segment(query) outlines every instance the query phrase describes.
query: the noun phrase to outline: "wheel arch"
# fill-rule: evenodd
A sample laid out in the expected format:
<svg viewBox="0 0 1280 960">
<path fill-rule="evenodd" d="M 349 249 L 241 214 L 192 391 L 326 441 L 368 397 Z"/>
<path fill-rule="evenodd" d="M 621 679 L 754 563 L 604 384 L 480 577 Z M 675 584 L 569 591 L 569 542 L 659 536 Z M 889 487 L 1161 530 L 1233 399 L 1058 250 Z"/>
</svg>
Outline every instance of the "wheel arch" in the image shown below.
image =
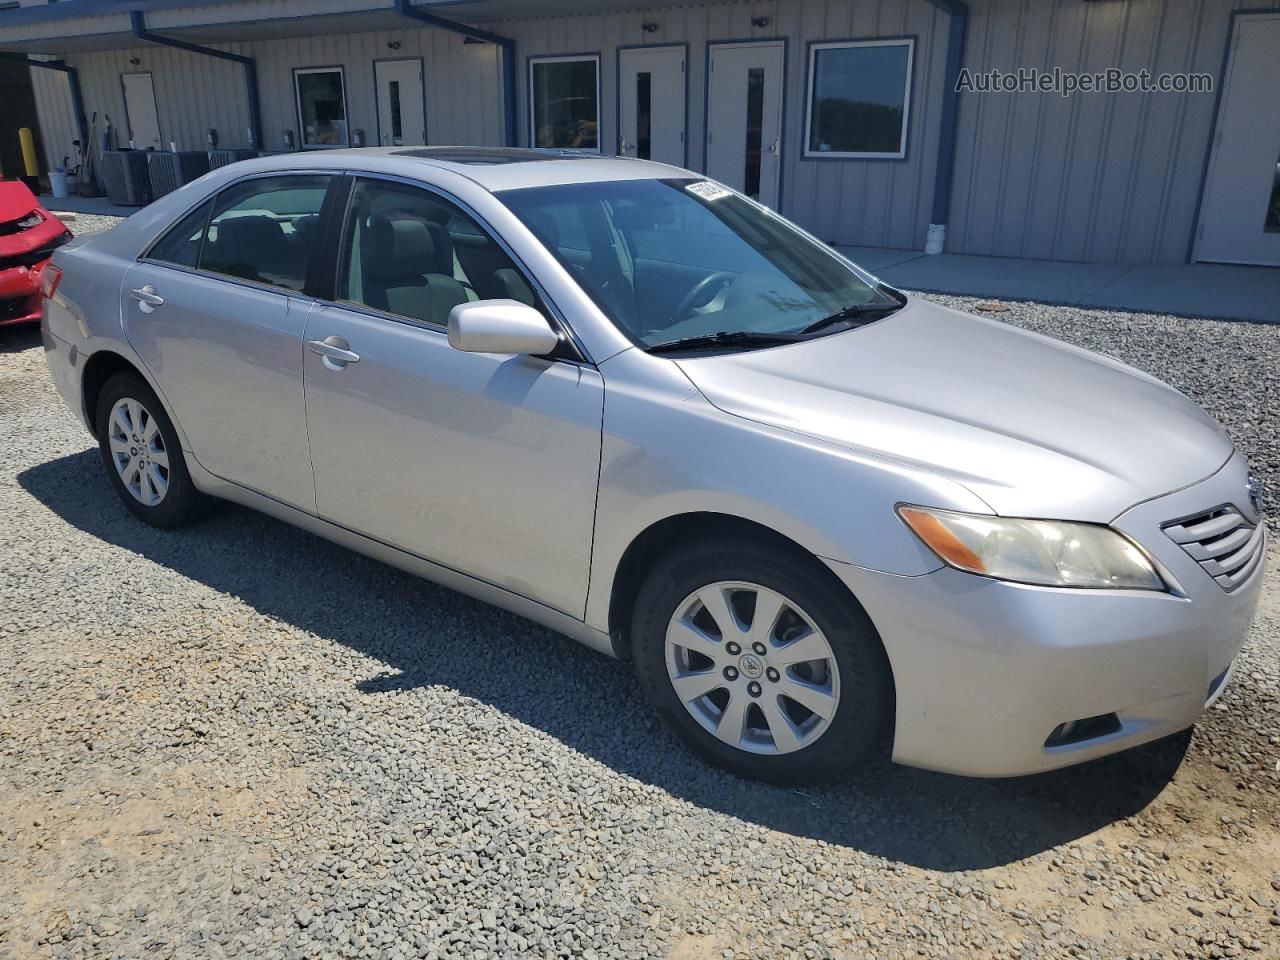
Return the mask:
<svg viewBox="0 0 1280 960">
<path fill-rule="evenodd" d="M 122 372 L 134 374 L 144 381 L 158 397 L 175 429 L 183 449 L 190 450 L 185 433 L 172 408 L 155 382 L 141 363 L 114 349 L 105 348 L 95 352 L 85 361 L 81 379 L 81 399 L 83 418 L 93 436 L 97 439 L 96 411 L 99 397 L 104 386 L 111 377 Z"/>
<path fill-rule="evenodd" d="M 107 381 L 117 373 L 126 372 L 134 374 L 150 382 L 137 365 L 119 353 L 108 349 L 96 351 L 86 360 L 81 378 L 81 399 L 85 421 L 93 435 L 97 438 L 97 410 L 98 400 Z"/>
<path fill-rule="evenodd" d="M 630 659 L 629 624 L 640 585 L 645 573 L 662 554 L 692 539 L 739 539 L 765 544 L 811 567 L 816 575 L 826 580 L 852 603 L 879 640 L 879 633 L 859 600 L 816 554 L 792 538 L 765 524 L 739 516 L 711 511 L 692 511 L 668 516 L 653 522 L 631 539 L 615 568 L 609 588 L 608 631 L 615 655 L 622 659 Z"/>
</svg>

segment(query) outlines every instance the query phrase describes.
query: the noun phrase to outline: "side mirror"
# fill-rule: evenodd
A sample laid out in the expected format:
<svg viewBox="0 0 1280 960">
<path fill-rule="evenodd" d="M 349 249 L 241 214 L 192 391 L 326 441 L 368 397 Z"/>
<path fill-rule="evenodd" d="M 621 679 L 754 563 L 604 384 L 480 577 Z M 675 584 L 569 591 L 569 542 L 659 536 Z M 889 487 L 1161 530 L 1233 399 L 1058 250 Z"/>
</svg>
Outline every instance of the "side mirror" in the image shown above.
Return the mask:
<svg viewBox="0 0 1280 960">
<path fill-rule="evenodd" d="M 452 347 L 461 351 L 481 353 L 545 355 L 554 350 L 559 342 L 559 338 L 545 317 L 537 310 L 516 300 L 494 299 L 469 302 L 457 305 L 451 310 L 448 320 L 448 341 Z"/>
</svg>

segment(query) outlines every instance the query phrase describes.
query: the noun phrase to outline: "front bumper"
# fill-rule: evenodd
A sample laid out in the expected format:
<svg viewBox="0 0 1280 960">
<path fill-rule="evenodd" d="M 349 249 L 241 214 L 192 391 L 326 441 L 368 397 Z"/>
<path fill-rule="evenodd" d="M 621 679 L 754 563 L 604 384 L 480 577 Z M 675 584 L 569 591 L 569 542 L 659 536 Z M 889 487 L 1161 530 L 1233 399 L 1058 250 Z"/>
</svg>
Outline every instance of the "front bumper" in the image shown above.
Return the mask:
<svg viewBox="0 0 1280 960">
<path fill-rule="evenodd" d="M 997 777 L 1034 773 L 1074 764 L 1154 740 L 1188 727 L 1223 690 L 1258 607 L 1265 561 L 1231 593 L 1225 590 L 1160 529 L 1164 523 L 1226 503 L 1244 507 L 1247 466 L 1238 454 L 1213 476 L 1183 490 L 1134 506 L 1111 524 L 1145 547 L 1174 585 L 1174 592 L 1053 589 L 997 581 L 946 568 L 924 576 L 898 577 L 829 561 L 829 565 L 857 596 L 880 632 L 894 673 L 897 705 L 893 758 L 903 764 L 965 775 Z M 1119 728 L 1061 746 L 1045 746 L 1059 724 L 1115 713 Z"/>
<path fill-rule="evenodd" d="M 49 260 L 45 260 L 32 267 L 21 266 L 0 270 L 0 326 L 39 321 L 41 308 L 40 281 L 41 272 Z"/>
</svg>

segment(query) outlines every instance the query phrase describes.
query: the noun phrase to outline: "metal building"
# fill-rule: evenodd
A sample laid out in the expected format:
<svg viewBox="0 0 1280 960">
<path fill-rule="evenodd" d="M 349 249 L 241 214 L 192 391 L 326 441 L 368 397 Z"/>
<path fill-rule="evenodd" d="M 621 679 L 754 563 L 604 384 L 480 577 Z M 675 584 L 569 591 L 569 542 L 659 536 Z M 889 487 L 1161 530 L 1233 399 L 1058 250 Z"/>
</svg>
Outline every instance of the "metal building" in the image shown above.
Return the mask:
<svg viewBox="0 0 1280 960">
<path fill-rule="evenodd" d="M 949 251 L 1100 263 L 1179 263 L 1191 260 L 1280 265 L 1280 97 L 1267 93 L 1280 89 L 1280 9 L 1254 9 L 1248 0 L 763 0 L 636 6 L 637 0 L 215 0 L 196 5 L 166 0 L 26 0 L 0 12 L 0 51 L 31 58 L 45 149 L 52 160 L 69 153 L 86 116 L 111 117 L 118 146 L 204 150 L 208 128 L 218 129 L 222 147 L 320 149 L 349 144 L 527 144 L 667 159 L 751 192 L 828 241 L 845 244 Z M 1200 88 L 1163 92 L 980 92 L 972 78 L 1031 71 L 1077 75 L 1109 71 L 1187 85 L 1187 74 L 1202 74 Z"/>
</svg>

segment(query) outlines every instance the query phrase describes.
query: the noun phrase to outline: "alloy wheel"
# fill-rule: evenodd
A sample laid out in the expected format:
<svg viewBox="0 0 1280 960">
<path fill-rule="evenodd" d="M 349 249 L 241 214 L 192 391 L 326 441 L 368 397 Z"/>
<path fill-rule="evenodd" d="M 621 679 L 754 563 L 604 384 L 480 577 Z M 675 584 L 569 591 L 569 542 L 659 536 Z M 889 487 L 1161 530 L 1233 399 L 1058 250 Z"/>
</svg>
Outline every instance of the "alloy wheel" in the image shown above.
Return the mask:
<svg viewBox="0 0 1280 960">
<path fill-rule="evenodd" d="M 169 489 L 169 458 L 158 422 L 140 401 L 126 397 L 117 401 L 112 408 L 109 417 L 108 444 L 113 462 L 125 487 L 134 498 L 145 506 L 154 507 L 163 501 Z"/>
<path fill-rule="evenodd" d="M 788 754 L 809 746 L 827 730 L 838 709 L 840 694 L 839 671 L 830 643 L 811 617 L 794 602 L 770 588 L 748 582 L 722 581 L 699 588 L 678 605 L 667 627 L 665 651 L 668 675 L 678 700 L 700 725 L 723 742 L 747 752 L 770 755 Z"/>
</svg>

